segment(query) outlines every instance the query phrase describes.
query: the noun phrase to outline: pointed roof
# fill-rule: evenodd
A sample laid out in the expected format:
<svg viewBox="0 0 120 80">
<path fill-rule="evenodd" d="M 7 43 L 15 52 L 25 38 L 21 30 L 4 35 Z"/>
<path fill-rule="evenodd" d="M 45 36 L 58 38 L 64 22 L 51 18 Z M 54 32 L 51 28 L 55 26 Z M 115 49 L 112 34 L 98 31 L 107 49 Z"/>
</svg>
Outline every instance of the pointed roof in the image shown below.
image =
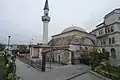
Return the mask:
<svg viewBox="0 0 120 80">
<path fill-rule="evenodd" d="M 44 8 L 45 11 L 45 9 L 49 10 L 48 1 L 49 0 L 46 0 Z"/>
</svg>

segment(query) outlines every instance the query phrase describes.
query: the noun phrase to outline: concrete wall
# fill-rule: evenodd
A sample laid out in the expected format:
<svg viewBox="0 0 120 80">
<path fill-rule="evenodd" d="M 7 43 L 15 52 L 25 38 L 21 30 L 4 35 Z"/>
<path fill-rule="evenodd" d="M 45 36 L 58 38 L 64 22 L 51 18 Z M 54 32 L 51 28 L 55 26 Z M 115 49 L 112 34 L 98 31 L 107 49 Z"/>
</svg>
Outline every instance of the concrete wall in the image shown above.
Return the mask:
<svg viewBox="0 0 120 80">
<path fill-rule="evenodd" d="M 38 48 L 30 47 L 30 57 L 32 58 L 33 57 L 37 57 L 42 58 L 41 51 L 42 53 L 42 48 Z M 38 53 L 38 51 L 39 51 L 39 52 Z M 39 55 L 39 56 L 38 57 L 38 55 Z M 42 59 L 41 58 L 41 60 L 42 60 Z"/>
</svg>

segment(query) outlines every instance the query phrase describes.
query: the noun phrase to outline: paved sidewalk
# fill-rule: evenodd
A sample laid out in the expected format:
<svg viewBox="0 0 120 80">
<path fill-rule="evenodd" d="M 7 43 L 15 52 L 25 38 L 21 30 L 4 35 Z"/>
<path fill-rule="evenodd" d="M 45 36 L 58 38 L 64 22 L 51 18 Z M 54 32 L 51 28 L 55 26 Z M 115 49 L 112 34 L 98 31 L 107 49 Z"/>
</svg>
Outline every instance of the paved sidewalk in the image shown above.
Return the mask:
<svg viewBox="0 0 120 80">
<path fill-rule="evenodd" d="M 72 65 L 62 66 L 55 68 L 51 70 L 52 69 L 47 69 L 47 71 L 45 72 L 38 71 L 38 70 L 28 65 L 17 59 L 16 62 L 16 66 L 17 70 L 22 78 L 24 79 L 22 80 L 103 80 L 102 78 L 98 77 L 97 76 L 90 73 L 89 74 L 90 68 L 88 66 L 82 65 Z M 79 76 L 76 76 L 77 75 Z M 72 79 L 69 79 L 70 78 Z"/>
</svg>

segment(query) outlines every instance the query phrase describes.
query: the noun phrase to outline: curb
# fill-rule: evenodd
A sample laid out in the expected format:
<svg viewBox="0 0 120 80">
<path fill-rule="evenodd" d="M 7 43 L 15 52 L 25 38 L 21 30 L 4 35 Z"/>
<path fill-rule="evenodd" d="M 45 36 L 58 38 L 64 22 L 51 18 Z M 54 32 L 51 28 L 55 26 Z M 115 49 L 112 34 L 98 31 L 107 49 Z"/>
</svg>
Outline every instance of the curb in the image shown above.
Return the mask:
<svg viewBox="0 0 120 80">
<path fill-rule="evenodd" d="M 51 67 L 46 67 L 46 68 L 50 69 L 54 69 Z"/>
<path fill-rule="evenodd" d="M 79 73 L 75 75 L 69 77 L 64 80 L 70 80 L 74 78 L 84 74 L 88 72 L 82 72 L 84 73 Z"/>
<path fill-rule="evenodd" d="M 105 80 L 113 80 L 108 78 L 107 78 L 93 71 L 91 71 L 89 72 Z"/>
<path fill-rule="evenodd" d="M 22 76 L 21 77 L 19 73 L 16 69 L 16 80 L 24 80 Z"/>
</svg>

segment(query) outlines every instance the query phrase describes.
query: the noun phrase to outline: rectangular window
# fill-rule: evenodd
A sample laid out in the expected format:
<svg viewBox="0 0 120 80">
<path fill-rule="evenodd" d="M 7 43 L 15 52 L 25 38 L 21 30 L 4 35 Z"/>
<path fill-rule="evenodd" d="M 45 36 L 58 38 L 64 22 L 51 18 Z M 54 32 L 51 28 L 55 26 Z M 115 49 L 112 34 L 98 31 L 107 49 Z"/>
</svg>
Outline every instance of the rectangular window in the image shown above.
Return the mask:
<svg viewBox="0 0 120 80">
<path fill-rule="evenodd" d="M 118 17 L 118 20 L 120 20 L 120 17 Z"/>
<path fill-rule="evenodd" d="M 99 30 L 99 35 L 101 35 L 101 32 Z"/>
<path fill-rule="evenodd" d="M 108 33 L 110 33 L 110 28 L 108 28 Z"/>
<path fill-rule="evenodd" d="M 103 39 L 103 43 L 105 46 L 106 42 L 105 39 Z"/>
<path fill-rule="evenodd" d="M 102 46 L 103 44 L 103 40 L 100 40 L 101 44 Z"/>
<path fill-rule="evenodd" d="M 105 33 L 107 33 L 107 28 L 105 28 Z"/>
<path fill-rule="evenodd" d="M 111 28 L 111 32 L 114 32 L 113 25 Z"/>
<path fill-rule="evenodd" d="M 101 29 L 101 34 L 102 36 L 103 32 Z"/>
<path fill-rule="evenodd" d="M 112 44 L 115 44 L 115 39 L 116 38 L 112 37 Z"/>
<path fill-rule="evenodd" d="M 102 35 L 103 34 L 103 30 L 100 30 L 99 33 L 99 35 Z"/>
<path fill-rule="evenodd" d="M 106 44 L 105 39 L 102 39 L 101 41 L 100 39 L 101 45 L 105 45 Z"/>
<path fill-rule="evenodd" d="M 109 44 L 111 44 L 111 38 L 109 38 Z"/>
</svg>

